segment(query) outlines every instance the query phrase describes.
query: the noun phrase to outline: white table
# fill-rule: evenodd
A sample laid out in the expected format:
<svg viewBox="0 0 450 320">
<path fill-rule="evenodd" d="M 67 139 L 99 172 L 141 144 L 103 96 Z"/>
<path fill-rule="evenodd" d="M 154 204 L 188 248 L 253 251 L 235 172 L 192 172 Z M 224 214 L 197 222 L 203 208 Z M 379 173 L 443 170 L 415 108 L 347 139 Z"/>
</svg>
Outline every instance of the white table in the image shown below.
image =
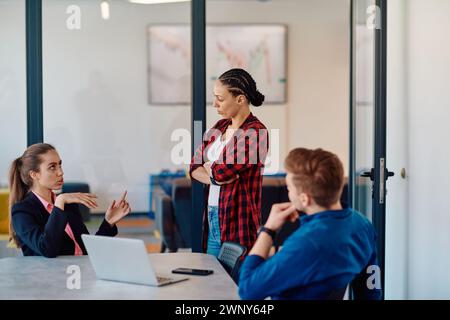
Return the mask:
<svg viewBox="0 0 450 320">
<path fill-rule="evenodd" d="M 189 300 L 193 299 L 208 300 L 228 300 L 239 299 L 236 285 L 215 257 L 210 255 L 198 253 L 166 253 L 162 254 L 149 254 L 150 258 L 157 273 L 169 275 L 173 268 L 183 267 L 214 270 L 213 274 L 206 276 L 188 276 L 189 280 L 161 287 L 156 287 L 101 280 L 97 279 L 88 257 L 64 256 L 52 259 L 41 257 L 17 257 L 0 259 L 0 300 L 8 299 L 116 299 Z M 81 273 L 80 289 L 67 289 L 67 279 L 72 275 L 66 271 L 71 264 L 79 266 Z"/>
</svg>

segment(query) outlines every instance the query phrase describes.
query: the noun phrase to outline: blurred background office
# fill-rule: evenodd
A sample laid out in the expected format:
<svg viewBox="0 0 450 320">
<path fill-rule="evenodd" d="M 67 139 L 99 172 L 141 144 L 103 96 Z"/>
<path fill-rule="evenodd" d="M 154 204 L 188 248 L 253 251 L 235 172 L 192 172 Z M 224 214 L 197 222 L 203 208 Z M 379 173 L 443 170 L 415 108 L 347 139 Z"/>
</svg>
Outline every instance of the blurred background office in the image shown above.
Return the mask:
<svg viewBox="0 0 450 320">
<path fill-rule="evenodd" d="M 179 133 L 191 133 L 192 90 L 191 75 L 191 1 L 152 4 L 121 0 L 42 0 L 43 129 L 44 141 L 55 145 L 62 156 L 67 187 L 87 187 L 100 198 L 98 212 L 89 212 L 90 227 L 95 228 L 97 214 L 105 211 L 108 203 L 126 189 L 133 209 L 132 217 L 123 222 L 118 235 L 145 239 L 149 252 L 159 252 L 162 232 L 155 221 L 157 192 L 173 197 L 172 180 L 184 177 L 188 164 L 173 162 L 173 149 L 183 141 Z M 446 0 L 389 0 L 388 4 L 387 97 L 387 159 L 389 168 L 396 175 L 387 182 L 386 219 L 386 299 L 450 298 L 449 255 L 450 237 L 446 229 L 450 224 L 448 190 L 450 154 L 444 143 L 449 133 L 450 99 L 447 79 L 450 72 L 450 47 L 448 43 L 450 2 Z M 277 83 L 266 86 L 273 99 L 253 112 L 270 129 L 278 129 L 279 139 L 271 144 L 272 157 L 280 164 L 271 173 L 284 173 L 282 162 L 289 150 L 296 147 L 323 148 L 334 152 L 342 159 L 348 176 L 352 156 L 358 173 L 371 168 L 372 164 L 374 101 L 373 49 L 374 32 L 367 29 L 367 8 L 376 2 L 369 0 L 355 0 L 356 18 L 351 20 L 349 0 L 206 0 L 206 21 L 208 26 L 246 27 L 252 35 L 251 26 L 282 27 L 285 47 L 262 56 L 263 62 L 255 59 L 242 66 L 264 78 L 270 70 L 282 70 Z M 1 220 L 0 257 L 19 254 L 6 246 L 7 172 L 11 161 L 20 155 L 27 146 L 27 100 L 25 0 L 0 0 L 0 154 Z M 207 89 L 221 70 L 242 63 L 236 50 L 239 44 L 228 47 L 226 40 L 218 52 L 219 37 L 211 36 L 207 28 Z M 355 27 L 356 91 L 356 154 L 350 154 L 350 25 Z M 358 178 L 359 210 L 371 217 L 371 180 Z M 206 127 L 211 127 L 219 118 L 209 102 L 207 108 Z M 247 49 L 260 58 L 261 46 Z M 185 142 L 188 149 L 180 158 L 190 155 L 190 135 Z M 271 69 L 264 65 L 265 60 L 275 63 Z M 207 91 L 207 99 L 211 100 L 212 92 Z"/>
</svg>

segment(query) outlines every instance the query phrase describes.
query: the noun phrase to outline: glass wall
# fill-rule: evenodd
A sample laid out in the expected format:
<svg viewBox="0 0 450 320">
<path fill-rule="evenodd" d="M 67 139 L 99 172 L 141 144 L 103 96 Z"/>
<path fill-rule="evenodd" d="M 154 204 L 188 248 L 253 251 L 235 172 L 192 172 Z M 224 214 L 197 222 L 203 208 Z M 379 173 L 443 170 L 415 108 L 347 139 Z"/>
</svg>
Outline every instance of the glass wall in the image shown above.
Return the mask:
<svg viewBox="0 0 450 320">
<path fill-rule="evenodd" d="M 13 160 L 22 155 L 27 145 L 27 128 L 26 60 L 25 7 L 25 0 L 0 0 L 0 258 L 20 255 L 20 252 L 12 248 L 8 247 L 9 231 L 8 179 L 10 166 Z"/>
<path fill-rule="evenodd" d="M 0 188 L 6 188 L 8 183 L 8 172 L 11 162 L 22 154 L 26 147 L 27 142 L 26 113 L 26 71 L 25 16 L 25 0 L 0 0 Z"/>
<path fill-rule="evenodd" d="M 212 101 L 212 87 L 215 80 L 223 72 L 232 67 L 242 67 L 250 72 L 266 99 L 263 106 L 250 109 L 271 131 L 269 154 L 270 165 L 266 169 L 267 173 L 284 171 L 283 162 L 289 151 L 295 147 L 322 148 L 335 152 L 343 160 L 346 173 L 348 172 L 348 132 L 349 128 L 348 115 L 349 52 L 348 48 L 349 34 L 349 1 L 333 0 L 305 1 L 291 0 L 263 1 L 222 1 L 206 0 L 206 18 L 208 26 L 206 42 L 207 52 L 207 98 Z M 211 127 L 220 117 L 212 107 L 208 107 L 207 118 L 207 127 Z"/>
<path fill-rule="evenodd" d="M 284 160 L 290 150 L 300 147 L 311 148 L 321 148 L 336 153 L 343 162 L 346 176 L 348 174 L 349 134 L 349 1 L 333 0 L 304 1 L 292 0 L 262 1 L 222 1 L 206 0 L 206 14 L 207 30 L 206 34 L 207 90 L 207 99 L 212 102 L 214 81 L 224 72 L 235 67 L 246 69 L 253 77 L 260 92 L 265 95 L 265 101 L 261 107 L 250 107 L 251 111 L 269 130 L 269 151 L 264 172 L 261 207 L 261 219 L 263 223 L 267 217 L 273 204 L 288 201 L 288 194 L 283 177 L 278 176 L 284 172 Z M 207 128 L 212 127 L 221 117 L 210 103 L 207 108 Z M 279 245 L 299 225 L 288 223 L 283 228 L 277 241 Z M 279 177 L 269 177 L 275 174 Z"/>
<path fill-rule="evenodd" d="M 376 13 L 375 0 L 354 0 L 353 16 L 354 22 L 353 26 L 354 66 L 353 74 L 354 80 L 354 99 L 353 103 L 354 111 L 354 145 L 355 149 L 354 160 L 354 174 L 355 178 L 354 185 L 354 208 L 364 214 L 370 219 L 372 218 L 372 182 L 369 176 L 373 167 L 374 149 L 374 76 L 375 61 L 374 57 Z"/>
<path fill-rule="evenodd" d="M 191 64 L 190 47 L 190 3 L 140 4 L 120 0 L 104 1 L 43 0 L 44 141 L 54 144 L 63 159 L 66 182 L 85 182 L 99 198 L 98 212 L 104 212 L 111 201 L 117 198 L 124 190 L 128 190 L 128 198 L 134 213 L 147 213 L 152 209 L 149 202 L 150 176 L 168 170 L 186 169 L 187 165 L 179 154 L 172 155 L 172 150 L 183 140 L 190 148 L 190 70 Z M 190 149 L 184 152 L 189 162 Z"/>
</svg>

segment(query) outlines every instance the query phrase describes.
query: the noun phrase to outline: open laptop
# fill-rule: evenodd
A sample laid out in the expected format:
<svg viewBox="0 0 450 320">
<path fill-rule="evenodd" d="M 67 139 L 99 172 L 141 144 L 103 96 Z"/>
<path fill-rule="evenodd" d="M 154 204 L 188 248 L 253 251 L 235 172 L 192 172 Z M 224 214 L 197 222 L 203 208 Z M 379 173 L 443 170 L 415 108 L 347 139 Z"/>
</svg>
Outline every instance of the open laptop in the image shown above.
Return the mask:
<svg viewBox="0 0 450 320">
<path fill-rule="evenodd" d="M 163 277 L 156 275 L 143 241 L 138 239 L 115 238 L 111 237 L 89 235 L 83 234 L 82 239 L 88 253 L 89 258 L 94 269 L 97 277 L 104 280 L 108 280 L 156 286 L 161 286 L 189 279 L 184 277 Z"/>
</svg>

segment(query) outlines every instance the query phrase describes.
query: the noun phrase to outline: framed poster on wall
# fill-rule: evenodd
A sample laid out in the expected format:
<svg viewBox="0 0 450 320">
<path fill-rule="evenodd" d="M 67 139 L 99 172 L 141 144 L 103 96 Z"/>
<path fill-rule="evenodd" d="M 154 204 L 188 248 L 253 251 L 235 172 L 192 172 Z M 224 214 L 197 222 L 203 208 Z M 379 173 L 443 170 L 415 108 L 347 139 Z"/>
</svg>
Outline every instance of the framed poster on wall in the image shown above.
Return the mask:
<svg viewBox="0 0 450 320">
<path fill-rule="evenodd" d="M 228 69 L 237 67 L 245 69 L 254 77 L 259 89 L 266 97 L 265 103 L 278 104 L 286 102 L 286 66 L 287 28 L 283 25 L 260 24 L 236 25 L 214 24 L 206 27 L 206 48 L 207 96 L 208 102 L 212 101 L 214 83 L 220 75 Z M 189 25 L 150 25 L 147 30 L 148 40 L 148 85 L 149 105 L 170 105 L 191 104 L 191 30 Z"/>
</svg>

